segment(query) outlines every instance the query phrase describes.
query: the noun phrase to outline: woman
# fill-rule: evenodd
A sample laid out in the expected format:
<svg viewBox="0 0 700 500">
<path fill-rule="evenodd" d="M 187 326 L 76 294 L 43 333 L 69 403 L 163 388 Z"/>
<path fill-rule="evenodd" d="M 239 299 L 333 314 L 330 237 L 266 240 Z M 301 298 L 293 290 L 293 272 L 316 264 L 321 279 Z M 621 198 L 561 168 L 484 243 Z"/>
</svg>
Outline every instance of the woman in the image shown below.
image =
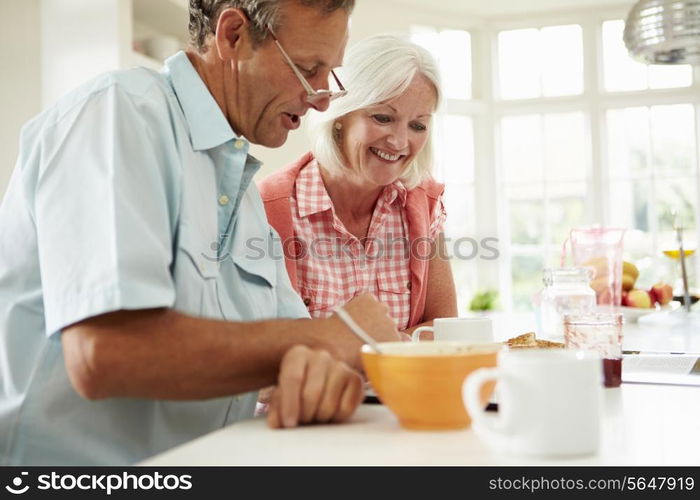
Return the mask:
<svg viewBox="0 0 700 500">
<path fill-rule="evenodd" d="M 348 51 L 341 76 L 348 95 L 331 102 L 329 110 L 314 117 L 312 152 L 262 181 L 259 186 L 269 220 L 282 239 L 289 276 L 313 317 L 325 317 L 360 293 L 370 292 L 387 305 L 400 330 L 408 331 L 435 318 L 455 316 L 457 311 L 455 289 L 441 234 L 445 215 L 442 200 L 444 186 L 431 179 L 431 120 L 439 100 L 439 86 L 436 63 L 425 49 L 397 36 L 377 35 L 358 43 Z"/>
</svg>

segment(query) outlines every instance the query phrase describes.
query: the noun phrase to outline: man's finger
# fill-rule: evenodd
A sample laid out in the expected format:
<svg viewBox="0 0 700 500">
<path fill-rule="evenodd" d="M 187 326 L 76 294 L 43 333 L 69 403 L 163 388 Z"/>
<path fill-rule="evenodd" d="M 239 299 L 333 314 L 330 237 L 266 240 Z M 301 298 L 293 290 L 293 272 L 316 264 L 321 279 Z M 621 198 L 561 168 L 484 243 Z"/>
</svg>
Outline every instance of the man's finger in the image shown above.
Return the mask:
<svg viewBox="0 0 700 500">
<path fill-rule="evenodd" d="M 271 393 L 269 399 L 269 407 L 267 415 L 266 420 L 268 427 L 275 429 L 281 428 L 282 424 L 280 419 L 279 404 L 280 404 L 279 391 L 275 388 Z"/>
<path fill-rule="evenodd" d="M 342 392 L 342 396 L 335 415 L 331 418 L 333 422 L 341 422 L 347 420 L 354 412 L 361 403 L 364 398 L 364 385 L 359 374 L 352 373 L 347 377 L 347 382 Z"/>
<path fill-rule="evenodd" d="M 302 390 L 301 401 L 301 412 L 300 423 L 308 423 L 312 422 L 316 414 L 324 392 L 329 369 L 334 362 L 331 356 L 325 351 L 316 351 L 311 354 L 307 367 L 304 386 Z"/>
<path fill-rule="evenodd" d="M 341 362 L 336 362 L 330 369 L 327 378 L 325 389 L 314 420 L 321 422 L 329 422 L 337 412 L 341 397 L 347 381 L 348 373 L 352 370 Z"/>
<path fill-rule="evenodd" d="M 298 424 L 300 416 L 301 392 L 303 386 L 305 382 L 309 348 L 299 345 L 291 348 L 284 356 L 281 363 L 278 381 L 278 390 L 280 394 L 279 408 L 281 425 L 286 428 L 290 427 L 294 427 Z"/>
</svg>

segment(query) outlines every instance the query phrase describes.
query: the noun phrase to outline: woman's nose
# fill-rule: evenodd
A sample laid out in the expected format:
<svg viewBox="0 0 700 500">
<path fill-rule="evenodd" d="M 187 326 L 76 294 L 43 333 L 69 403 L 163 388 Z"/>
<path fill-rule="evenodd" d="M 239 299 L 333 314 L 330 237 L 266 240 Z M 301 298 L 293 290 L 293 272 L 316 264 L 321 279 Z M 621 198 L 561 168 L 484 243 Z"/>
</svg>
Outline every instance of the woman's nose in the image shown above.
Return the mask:
<svg viewBox="0 0 700 500">
<path fill-rule="evenodd" d="M 405 129 L 400 126 L 396 126 L 391 132 L 388 138 L 388 143 L 396 150 L 400 150 L 404 149 L 407 145 L 407 134 Z"/>
</svg>

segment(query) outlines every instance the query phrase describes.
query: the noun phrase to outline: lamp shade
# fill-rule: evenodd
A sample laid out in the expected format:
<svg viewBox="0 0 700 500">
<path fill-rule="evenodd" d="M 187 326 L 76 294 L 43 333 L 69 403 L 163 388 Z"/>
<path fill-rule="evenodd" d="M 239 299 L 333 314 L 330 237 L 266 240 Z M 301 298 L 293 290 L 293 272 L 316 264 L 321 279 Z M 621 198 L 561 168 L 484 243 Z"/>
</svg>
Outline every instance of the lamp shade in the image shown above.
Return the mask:
<svg viewBox="0 0 700 500">
<path fill-rule="evenodd" d="M 639 0 L 633 7 L 628 15 L 624 31 L 624 42 L 631 56 L 638 61 L 650 64 L 691 64 L 700 65 L 700 0 Z"/>
</svg>

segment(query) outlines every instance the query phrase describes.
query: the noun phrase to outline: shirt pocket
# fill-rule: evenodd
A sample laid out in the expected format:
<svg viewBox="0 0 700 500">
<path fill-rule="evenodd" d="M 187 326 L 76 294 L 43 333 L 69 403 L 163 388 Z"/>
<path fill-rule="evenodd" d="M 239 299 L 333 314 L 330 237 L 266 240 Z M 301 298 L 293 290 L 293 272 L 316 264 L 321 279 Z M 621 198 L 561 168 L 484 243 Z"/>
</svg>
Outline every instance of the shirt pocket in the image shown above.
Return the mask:
<svg viewBox="0 0 700 500">
<path fill-rule="evenodd" d="M 225 319 L 250 321 L 268 319 L 277 317 L 277 264 L 268 253 L 270 246 L 270 231 L 258 231 L 254 233 L 242 231 L 238 231 L 234 235 L 231 247 L 230 261 L 223 263 L 222 274 L 222 279 L 225 283 L 225 290 L 221 290 L 220 302 L 222 306 L 222 313 Z M 255 242 L 255 247 L 250 246 L 251 242 Z"/>
<path fill-rule="evenodd" d="M 312 285 L 302 285 L 299 289 L 302 300 L 312 318 L 323 318 L 331 316 L 336 309 L 344 305 L 343 297 L 339 289 L 330 287 L 317 288 Z"/>
<path fill-rule="evenodd" d="M 395 317 L 398 311 L 403 311 L 410 308 L 411 300 L 411 283 L 409 278 L 401 278 L 386 272 L 377 274 L 377 300 L 389 308 L 389 314 L 394 320 L 401 327 L 408 318 L 399 318 Z"/>
<path fill-rule="evenodd" d="M 403 294 L 410 294 L 410 290 L 411 286 L 409 277 L 398 277 L 388 272 L 382 272 L 377 275 L 377 289 L 380 293 Z"/>
<path fill-rule="evenodd" d="M 219 263 L 216 255 L 212 255 L 213 251 L 206 252 L 206 239 L 192 233 L 182 227 L 177 250 L 174 267 L 174 276 L 176 292 L 175 310 L 200 317 L 215 318 L 220 317 L 218 301 L 216 290 L 216 282 L 219 272 Z"/>
</svg>

